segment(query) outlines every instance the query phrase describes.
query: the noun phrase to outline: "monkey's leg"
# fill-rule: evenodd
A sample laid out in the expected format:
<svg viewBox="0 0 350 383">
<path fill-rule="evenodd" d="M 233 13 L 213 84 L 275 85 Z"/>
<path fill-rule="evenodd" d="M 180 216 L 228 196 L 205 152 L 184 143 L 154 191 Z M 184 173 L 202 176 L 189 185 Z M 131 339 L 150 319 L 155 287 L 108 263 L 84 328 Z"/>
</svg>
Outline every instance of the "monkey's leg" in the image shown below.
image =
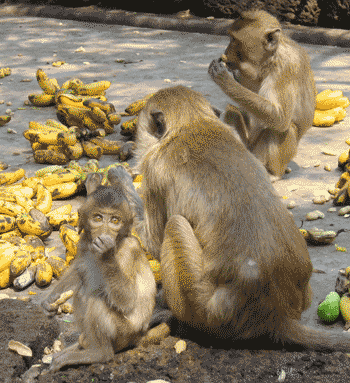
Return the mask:
<svg viewBox="0 0 350 383">
<path fill-rule="evenodd" d="M 197 301 L 195 294 L 195 284 L 199 282 L 204 272 L 204 263 L 202 257 L 202 249 L 199 242 L 196 237 L 190 224 L 185 218 L 179 215 L 175 215 L 170 218 L 165 227 L 164 238 L 161 250 L 161 272 L 163 288 L 164 288 L 167 302 L 173 313 L 178 319 L 192 323 L 194 320 L 193 314 L 197 311 L 193 306 Z M 200 318 L 202 313 L 198 312 Z"/>
</svg>

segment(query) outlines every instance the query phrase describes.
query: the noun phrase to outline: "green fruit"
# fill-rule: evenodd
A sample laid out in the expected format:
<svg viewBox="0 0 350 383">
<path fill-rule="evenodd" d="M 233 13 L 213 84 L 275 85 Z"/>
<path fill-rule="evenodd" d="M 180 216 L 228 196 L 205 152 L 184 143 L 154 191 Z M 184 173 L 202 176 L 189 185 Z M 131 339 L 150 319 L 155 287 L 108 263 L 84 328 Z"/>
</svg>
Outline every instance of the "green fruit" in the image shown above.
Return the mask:
<svg viewBox="0 0 350 383">
<path fill-rule="evenodd" d="M 324 301 L 320 304 L 318 308 L 317 313 L 320 319 L 324 321 L 331 322 L 335 320 L 339 316 L 340 310 L 339 303 L 340 305 L 340 298 L 339 294 L 335 292 L 330 292 L 326 297 Z"/>
</svg>

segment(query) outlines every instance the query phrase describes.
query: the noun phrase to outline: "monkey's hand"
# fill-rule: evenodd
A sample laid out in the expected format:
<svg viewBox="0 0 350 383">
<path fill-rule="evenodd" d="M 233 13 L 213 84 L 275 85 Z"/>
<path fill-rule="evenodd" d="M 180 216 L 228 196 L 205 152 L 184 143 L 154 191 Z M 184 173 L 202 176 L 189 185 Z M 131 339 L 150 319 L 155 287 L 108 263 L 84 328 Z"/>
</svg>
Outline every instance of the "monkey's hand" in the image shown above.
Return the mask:
<svg viewBox="0 0 350 383">
<path fill-rule="evenodd" d="M 113 248 L 114 248 L 115 244 L 115 239 L 110 236 L 110 235 L 103 234 L 93 240 L 92 245 L 93 249 L 98 252 L 98 253 L 103 254 Z"/>
<path fill-rule="evenodd" d="M 209 66 L 208 72 L 212 79 L 217 85 L 221 86 L 229 82 L 236 82 L 236 81 L 233 75 L 228 69 L 226 65 L 223 61 L 219 59 L 214 59 Z"/>
</svg>

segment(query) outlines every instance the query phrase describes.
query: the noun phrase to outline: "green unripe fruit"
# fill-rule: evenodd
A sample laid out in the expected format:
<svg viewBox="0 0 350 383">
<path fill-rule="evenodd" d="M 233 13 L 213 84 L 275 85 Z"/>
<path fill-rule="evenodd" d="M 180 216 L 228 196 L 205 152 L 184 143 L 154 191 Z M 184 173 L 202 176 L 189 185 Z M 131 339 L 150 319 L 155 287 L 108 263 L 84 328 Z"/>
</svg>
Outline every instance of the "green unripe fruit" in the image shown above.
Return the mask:
<svg viewBox="0 0 350 383">
<path fill-rule="evenodd" d="M 329 322 L 333 321 L 338 318 L 340 311 L 340 298 L 339 294 L 335 292 L 332 292 L 327 295 L 325 299 L 319 306 L 317 312 L 318 315 L 321 320 Z"/>
</svg>

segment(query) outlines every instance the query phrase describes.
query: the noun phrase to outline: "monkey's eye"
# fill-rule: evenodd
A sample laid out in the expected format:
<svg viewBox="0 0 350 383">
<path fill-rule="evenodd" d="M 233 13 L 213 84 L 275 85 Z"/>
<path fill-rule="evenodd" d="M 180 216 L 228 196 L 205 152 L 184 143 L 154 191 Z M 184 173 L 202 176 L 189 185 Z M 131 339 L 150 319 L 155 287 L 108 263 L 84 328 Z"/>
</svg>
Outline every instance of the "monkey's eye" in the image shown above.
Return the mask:
<svg viewBox="0 0 350 383">
<path fill-rule="evenodd" d="M 116 224 L 120 223 L 119 222 L 119 218 L 115 217 L 112 217 L 111 222 L 111 223 Z"/>
<path fill-rule="evenodd" d="M 102 220 L 102 216 L 98 214 L 97 214 L 93 216 L 93 220 L 96 222 L 101 222 Z"/>
</svg>

